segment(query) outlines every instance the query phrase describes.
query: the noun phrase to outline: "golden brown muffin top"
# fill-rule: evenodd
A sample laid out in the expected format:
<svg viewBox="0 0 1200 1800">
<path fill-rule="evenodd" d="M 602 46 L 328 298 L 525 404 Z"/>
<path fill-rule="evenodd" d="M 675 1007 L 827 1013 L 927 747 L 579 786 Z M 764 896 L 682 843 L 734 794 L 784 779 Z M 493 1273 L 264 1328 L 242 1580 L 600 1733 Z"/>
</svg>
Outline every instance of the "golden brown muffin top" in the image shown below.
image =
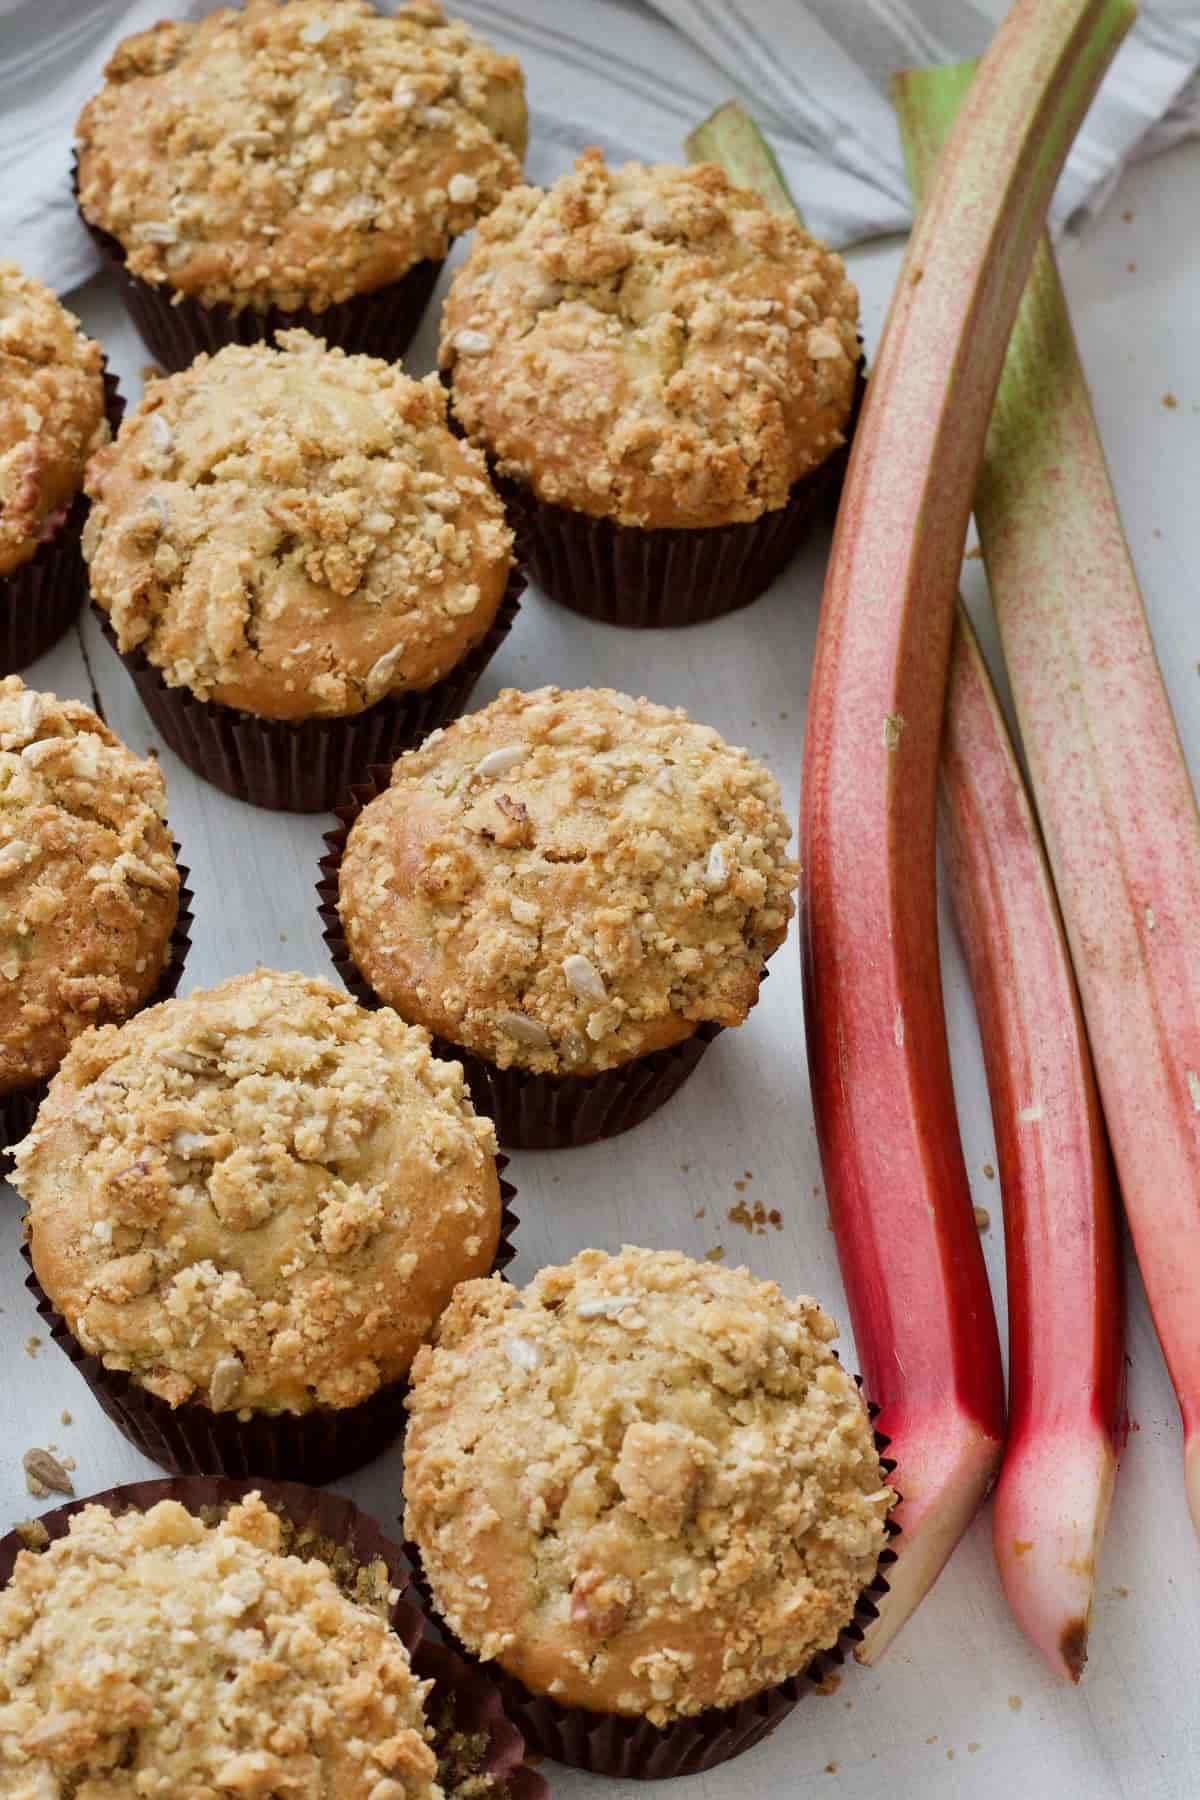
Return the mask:
<svg viewBox="0 0 1200 1800">
<path fill-rule="evenodd" d="M 208 303 L 320 309 L 396 281 L 420 260 L 445 257 L 451 238 L 471 228 L 520 177 L 527 134 L 522 72 L 515 59 L 499 55 L 428 0 L 419 0 L 387 18 L 365 0 L 248 0 L 245 8 L 220 10 L 197 22 L 165 22 L 123 41 L 107 65 L 104 85 L 83 110 L 77 126 L 79 194 L 85 217 L 120 240 L 131 273 Z"/>
<path fill-rule="evenodd" d="M 441 1800 L 423 1707 L 429 1685 L 414 1677 L 406 1651 L 380 1612 L 342 1592 L 326 1562 L 287 1553 L 286 1526 L 254 1493 L 209 1525 L 172 1500 L 118 1515 L 96 1503 L 72 1518 L 68 1534 L 37 1553 L 21 1552 L 12 1580 L 0 1595 L 0 1791 L 10 1800 L 41 1800 L 76 1792 L 97 1800 L 195 1800 L 202 1796 L 305 1795 L 314 1800 Z"/>
<path fill-rule="evenodd" d="M 841 261 L 791 219 L 770 211 L 753 191 L 733 187 L 717 165 L 609 168 L 594 149 L 548 191 L 520 186 L 485 221 L 450 290 L 442 318 L 441 363 L 453 372 L 454 410 L 471 437 L 544 501 L 637 527 L 702 527 L 752 519 L 785 504 L 792 486 L 843 443 L 856 380 L 858 297 Z"/>
<path fill-rule="evenodd" d="M 45 285 L 24 275 L 15 263 L 0 259 L 0 577 L 27 561 L 63 522 L 82 484 L 85 461 L 108 438 L 101 350 Z"/>
<path fill-rule="evenodd" d="M 776 1284 L 670 1252 L 625 1248 L 617 1255 L 587 1250 L 564 1267 L 543 1269 L 521 1292 L 494 1279 L 462 1285 L 414 1367 L 405 1458 L 406 1533 L 417 1545 L 440 1611 L 467 1648 L 564 1704 L 647 1717 L 658 1725 L 712 1706 L 728 1707 L 804 1669 L 850 1622 L 859 1596 L 876 1574 L 891 1502 L 863 1397 L 830 1348 L 837 1329 L 813 1299 L 786 1300 Z"/>
<path fill-rule="evenodd" d="M 279 333 L 279 346 L 231 346 L 151 385 L 113 443 L 91 461 L 86 477 L 93 504 L 83 537 L 93 595 L 108 614 L 122 651 L 141 649 L 170 684 L 263 717 L 285 719 L 356 713 L 392 693 L 429 687 L 448 673 L 488 632 L 503 598 L 512 562 L 512 538 L 481 455 L 447 429 L 445 396 L 435 376 L 418 383 L 384 360 L 346 354 L 299 330 Z"/>
<path fill-rule="evenodd" d="M 680 1041 L 704 1021 L 740 1024 L 756 999 L 765 960 L 785 938 L 798 869 L 786 853 L 791 830 L 775 779 L 743 749 L 735 749 L 684 713 L 610 690 L 544 688 L 528 693 L 506 690 L 490 705 L 451 724 L 394 763 L 390 786 L 364 809 L 350 831 L 341 868 L 339 910 L 346 941 L 367 982 L 403 1016 L 499 1064 L 548 1073 L 592 1074 Z"/>
<path fill-rule="evenodd" d="M 474 1115 L 459 1065 L 433 1058 L 426 1033 L 407 1027 L 390 1011 L 368 1012 L 323 981 L 260 970 L 145 1011 L 126 1026 L 89 1033 L 73 1046 L 16 1157 L 14 1183 L 28 1203 L 27 1228 L 37 1278 L 84 1348 L 175 1406 L 195 1397 L 216 1410 L 292 1411 L 353 1405 L 403 1376 L 459 1280 L 484 1275 L 496 1259 L 501 1209 L 492 1125 Z"/>
<path fill-rule="evenodd" d="M 26 687 L 18 676 L 0 679 L 0 1093 L 29 1085 L 55 1070 L 73 1040 L 92 1025 L 126 1018 L 154 994 L 170 956 L 179 899 L 179 877 L 166 818 L 166 784 L 156 761 L 135 757 L 87 706 Z"/>
</svg>

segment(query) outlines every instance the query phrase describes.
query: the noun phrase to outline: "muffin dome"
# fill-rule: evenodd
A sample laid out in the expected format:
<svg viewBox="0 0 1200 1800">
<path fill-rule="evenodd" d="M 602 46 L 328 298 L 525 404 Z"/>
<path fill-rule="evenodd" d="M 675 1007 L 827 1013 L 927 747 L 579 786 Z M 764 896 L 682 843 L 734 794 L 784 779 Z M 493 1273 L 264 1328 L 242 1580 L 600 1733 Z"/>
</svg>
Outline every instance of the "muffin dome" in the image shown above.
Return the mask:
<svg viewBox="0 0 1200 1800">
<path fill-rule="evenodd" d="M 733 187 L 717 165 L 609 168 L 594 149 L 549 190 L 514 188 L 481 226 L 470 254 L 454 279 L 443 314 L 440 362 L 453 374 L 454 410 L 471 438 L 541 501 L 638 527 L 705 527 L 752 520 L 787 503 L 790 489 L 842 445 L 852 408 L 860 352 L 856 332 L 858 298 L 840 259 L 749 190 Z"/>
<path fill-rule="evenodd" d="M 83 334 L 78 321 L 43 284 L 24 276 L 15 263 L 0 260 L 0 577 L 32 558 L 40 543 L 50 538 L 63 522 L 82 484 L 86 459 L 108 439 L 101 347 Z"/>
<path fill-rule="evenodd" d="M 121 651 L 141 650 L 169 684 L 269 720 L 355 714 L 390 694 L 433 686 L 486 635 L 501 605 L 512 564 L 512 537 L 480 454 L 454 436 L 445 423 L 445 398 L 435 377 L 419 383 L 388 362 L 333 350 L 303 331 L 280 333 L 279 348 L 230 346 L 151 386 L 115 441 L 88 466 L 88 490 L 95 501 L 83 536 L 93 595 L 108 615 Z"/>
<path fill-rule="evenodd" d="M 136 758 L 87 706 L 33 690 L 13 675 L 0 681 L 0 1094 L 31 1085 L 56 1069 L 73 1040 L 90 1026 L 125 1018 L 151 997 L 162 978 L 178 913 L 180 880 L 165 816 L 166 786 L 157 762 Z"/>
<path fill-rule="evenodd" d="M 68 1056 L 16 1158 L 15 1183 L 28 1204 L 27 1230 L 37 1279 L 84 1349 L 174 1406 L 195 1398 L 215 1409 L 302 1413 L 317 1405 L 348 1408 L 402 1377 L 458 1281 L 491 1270 L 499 1238 L 501 1208 L 492 1126 L 473 1114 L 458 1066 L 432 1058 L 426 1036 L 385 1011 L 370 1014 L 327 984 L 298 975 L 259 971 L 148 1010 L 125 1027 L 88 1034 Z"/>
<path fill-rule="evenodd" d="M 785 938 L 796 878 L 778 786 L 767 770 L 684 713 L 609 690 L 543 688 L 528 694 L 506 689 L 492 705 L 458 720 L 394 763 L 390 786 L 364 809 L 350 832 L 341 864 L 339 914 L 347 945 L 366 981 L 403 1016 L 505 1068 L 515 1064 L 538 1073 L 592 1074 L 684 1040 L 704 1021 L 739 1024 L 755 1001 L 765 960 Z"/>
<path fill-rule="evenodd" d="M 836 1329 L 812 1299 L 786 1300 L 776 1285 L 669 1252 L 625 1249 L 617 1256 L 589 1250 L 564 1267 L 543 1269 L 522 1292 L 495 1281 L 464 1284 L 414 1366 L 405 1462 L 406 1534 L 416 1542 L 439 1609 L 466 1647 L 564 1705 L 647 1717 L 658 1726 L 713 1706 L 729 1707 L 803 1670 L 848 1624 L 886 1544 L 886 1514 L 892 1503 L 863 1399 L 829 1347 Z"/>
<path fill-rule="evenodd" d="M 420 260 L 444 258 L 451 238 L 474 225 L 520 177 L 527 130 L 522 78 L 516 60 L 498 55 L 426 0 L 384 17 L 366 0 L 248 0 L 244 8 L 224 8 L 195 23 L 165 22 L 123 41 L 109 62 L 101 90 L 84 109 L 77 126 L 79 198 L 86 219 L 120 241 L 131 274 L 205 302 L 318 310 L 396 281 Z"/>
<path fill-rule="evenodd" d="M 0 1599 L 0 1791 L 16 1800 L 80 1793 L 94 1800 L 181 1800 L 190 1795 L 336 1795 L 339 1800 L 441 1800 L 422 1704 L 429 1685 L 414 1677 L 405 1649 L 380 1613 L 342 1592 L 325 1562 L 288 1553 L 284 1523 L 254 1494 L 209 1524 L 172 1500 L 118 1515 L 96 1503 L 72 1518 L 68 1534 L 38 1553 L 23 1552 Z"/>
</svg>

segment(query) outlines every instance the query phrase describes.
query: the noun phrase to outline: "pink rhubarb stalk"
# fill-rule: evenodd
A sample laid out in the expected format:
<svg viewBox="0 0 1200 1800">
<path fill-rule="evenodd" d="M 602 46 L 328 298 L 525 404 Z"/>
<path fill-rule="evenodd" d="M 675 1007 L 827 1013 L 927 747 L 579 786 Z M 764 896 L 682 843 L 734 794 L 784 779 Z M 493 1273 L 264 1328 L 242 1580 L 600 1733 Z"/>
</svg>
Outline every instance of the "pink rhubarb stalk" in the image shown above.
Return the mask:
<svg viewBox="0 0 1200 1800">
<path fill-rule="evenodd" d="M 1200 932 L 1200 820 L 1107 469 L 1052 252 L 1042 243 L 1025 293 L 996 402 L 976 497 L 978 527 L 1040 820 L 1071 948 L 1117 1173 L 1143 1280 L 1183 1417 L 1187 1501 L 1200 1531 Z"/>
<path fill-rule="evenodd" d="M 977 1008 L 996 1137 L 1004 1215 L 1009 1325 L 1009 1436 L 993 1509 L 994 1547 L 1013 1615 L 1056 1672 L 1077 1682 L 1085 1662 L 1098 1556 L 1116 1475 L 1124 1366 L 1121 1256 L 1107 1144 L 1069 955 L 1041 841 L 996 696 L 965 611 L 953 640 L 942 762 L 943 847 Z"/>
<path fill-rule="evenodd" d="M 972 85 L 910 240 L 853 446 L 824 592 L 807 726 L 801 819 L 802 929 L 810 1074 L 826 1184 L 862 1372 L 896 1456 L 902 1532 L 884 1606 L 861 1651 L 868 1662 L 880 1653 L 929 1589 L 994 1478 L 1003 1442 L 1003 1389 L 996 1327 L 958 1137 L 941 995 L 935 892 L 936 785 L 944 697 L 957 583 L 977 469 L 1007 340 L 1056 177 L 1101 76 L 1133 15 L 1125 0 L 1017 0 Z"/>
</svg>

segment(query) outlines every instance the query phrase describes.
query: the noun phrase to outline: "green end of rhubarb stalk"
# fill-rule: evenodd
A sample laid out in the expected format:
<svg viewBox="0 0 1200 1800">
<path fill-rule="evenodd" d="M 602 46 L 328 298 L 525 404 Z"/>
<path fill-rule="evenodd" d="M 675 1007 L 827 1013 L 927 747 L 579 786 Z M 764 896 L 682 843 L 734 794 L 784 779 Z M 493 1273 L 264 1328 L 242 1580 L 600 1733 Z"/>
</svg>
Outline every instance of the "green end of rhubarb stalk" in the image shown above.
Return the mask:
<svg viewBox="0 0 1200 1800">
<path fill-rule="evenodd" d="M 776 157 L 753 119 L 736 100 L 724 104 L 692 131 L 686 140 L 685 149 L 691 163 L 712 162 L 719 164 L 735 185 L 755 190 L 771 211 L 792 215 L 802 224 L 803 219 L 793 200 Z"/>
</svg>

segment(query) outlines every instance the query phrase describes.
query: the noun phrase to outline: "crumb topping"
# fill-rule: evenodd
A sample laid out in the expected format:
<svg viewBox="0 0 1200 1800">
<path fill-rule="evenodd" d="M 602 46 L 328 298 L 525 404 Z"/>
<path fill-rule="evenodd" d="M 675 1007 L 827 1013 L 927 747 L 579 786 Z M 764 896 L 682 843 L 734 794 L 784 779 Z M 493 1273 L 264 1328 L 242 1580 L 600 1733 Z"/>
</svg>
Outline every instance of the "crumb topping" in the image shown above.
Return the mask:
<svg viewBox="0 0 1200 1800">
<path fill-rule="evenodd" d="M 65 309 L 47 286 L 24 275 L 15 263 L 0 259 L 0 577 L 8 574 L 33 556 L 41 543 L 49 539 L 63 522 L 81 486 L 85 461 L 108 438 L 101 347 L 84 334 L 76 317 Z"/>
<path fill-rule="evenodd" d="M 131 273 L 208 303 L 321 309 L 400 279 L 419 260 L 444 258 L 452 238 L 470 229 L 520 177 L 528 129 L 522 74 L 516 59 L 500 55 L 427 0 L 385 17 L 367 0 L 248 0 L 244 8 L 224 8 L 197 22 L 163 22 L 122 42 L 107 65 L 103 87 L 84 109 L 77 124 L 79 195 L 85 217 L 120 240 Z"/>
<path fill-rule="evenodd" d="M 166 816 L 166 784 L 156 761 L 136 758 L 87 706 L 27 687 L 17 675 L 0 679 L 0 1093 L 32 1084 L 55 1070 L 71 1044 L 88 1026 L 126 1018 L 153 995 L 168 959 L 178 911 L 179 878 Z"/>
<path fill-rule="evenodd" d="M 488 707 L 459 719 L 395 762 L 389 788 L 370 803 L 352 826 L 341 867 L 339 911 L 348 946 L 371 987 L 404 1016 L 506 1068 L 514 1064 L 542 1073 L 592 1074 L 687 1038 L 702 1021 L 740 1024 L 757 998 L 764 962 L 785 938 L 798 869 L 786 853 L 791 830 L 775 779 L 754 759 L 684 713 L 610 690 L 544 688 L 528 693 L 506 690 Z"/>
<path fill-rule="evenodd" d="M 589 1249 L 563 1267 L 543 1269 L 523 1291 L 492 1280 L 462 1285 L 414 1367 L 405 1458 L 406 1534 L 416 1542 L 440 1610 L 469 1649 L 564 1704 L 644 1716 L 660 1725 L 711 1706 L 728 1707 L 802 1670 L 850 1622 L 859 1596 L 875 1575 L 891 1503 L 863 1397 L 830 1348 L 837 1329 L 813 1299 L 786 1300 L 776 1284 L 671 1253 L 625 1248 L 616 1256 Z"/>
<path fill-rule="evenodd" d="M 150 385 L 115 440 L 88 465 L 87 489 L 94 502 L 83 534 L 92 592 L 109 615 L 122 652 L 140 648 L 172 685 L 263 717 L 288 719 L 357 713 L 395 691 L 427 688 L 447 674 L 487 633 L 501 604 L 512 564 L 512 538 L 481 455 L 447 429 L 445 395 L 435 377 L 416 382 L 391 363 L 343 352 L 300 330 L 278 333 L 278 346 L 230 346 Z"/>
<path fill-rule="evenodd" d="M 590 150 L 548 191 L 526 186 L 512 190 L 485 222 L 451 287 L 442 316 L 440 363 L 453 373 L 454 410 L 470 436 L 543 501 L 639 527 L 700 527 L 752 519 L 786 504 L 791 487 L 843 444 L 861 352 L 857 340 L 858 297 L 841 260 L 789 218 L 770 211 L 752 190 L 733 187 L 717 165 L 608 168 L 599 151 Z"/>
<path fill-rule="evenodd" d="M 441 1800 L 423 1707 L 430 1685 L 414 1677 L 405 1648 L 379 1613 L 342 1592 L 325 1562 L 285 1553 L 284 1526 L 254 1493 L 210 1526 L 173 1501 L 118 1515 L 95 1503 L 72 1518 L 67 1536 L 19 1555 L 12 1580 L 0 1596 L 0 1790 L 11 1800 L 45 1800 L 69 1794 L 99 1800 L 198 1800 L 202 1796 L 305 1796 L 315 1800 Z"/>
<path fill-rule="evenodd" d="M 473 1113 L 459 1065 L 433 1058 L 426 1035 L 385 1010 L 370 1013 L 323 981 L 260 970 L 148 1010 L 124 1027 L 91 1032 L 74 1045 L 16 1158 L 14 1183 L 28 1204 L 27 1227 L 37 1278 L 84 1348 L 174 1406 L 195 1398 L 218 1410 L 307 1411 L 315 1405 L 351 1406 L 404 1375 L 458 1281 L 491 1270 L 500 1234 L 500 1199 L 492 1125 Z"/>
</svg>

